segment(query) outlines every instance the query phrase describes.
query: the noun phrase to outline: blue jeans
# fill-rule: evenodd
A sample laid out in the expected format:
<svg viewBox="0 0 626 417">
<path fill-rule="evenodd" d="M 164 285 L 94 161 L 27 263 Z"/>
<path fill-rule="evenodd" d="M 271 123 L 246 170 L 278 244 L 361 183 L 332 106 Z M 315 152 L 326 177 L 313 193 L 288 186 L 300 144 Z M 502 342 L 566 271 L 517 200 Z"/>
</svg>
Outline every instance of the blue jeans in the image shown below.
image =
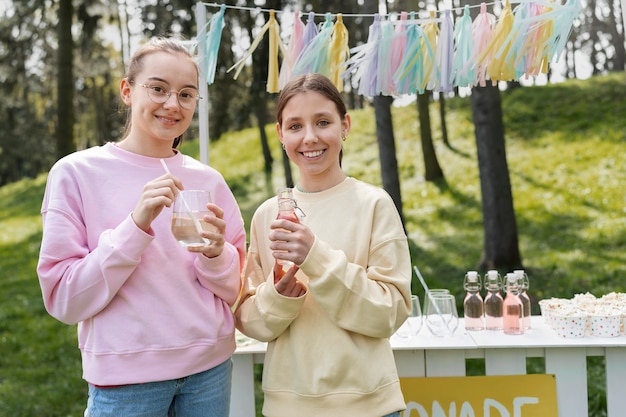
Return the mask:
<svg viewBox="0 0 626 417">
<path fill-rule="evenodd" d="M 89 397 L 85 417 L 224 417 L 229 415 L 232 367 L 231 359 L 209 370 L 178 379 L 140 384 L 127 385 L 115 388 L 99 388 L 89 385 Z"/>
<path fill-rule="evenodd" d="M 401 417 L 401 413 L 399 412 L 395 412 L 384 416 L 382 417 Z"/>
</svg>

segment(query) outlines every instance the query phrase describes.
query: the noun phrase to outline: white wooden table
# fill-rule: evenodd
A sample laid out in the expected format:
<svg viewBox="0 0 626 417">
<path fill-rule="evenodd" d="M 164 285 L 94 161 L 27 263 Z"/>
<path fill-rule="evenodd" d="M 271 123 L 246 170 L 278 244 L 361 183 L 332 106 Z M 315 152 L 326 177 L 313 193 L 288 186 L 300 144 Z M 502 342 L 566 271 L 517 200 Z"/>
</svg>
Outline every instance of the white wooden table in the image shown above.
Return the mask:
<svg viewBox="0 0 626 417">
<path fill-rule="evenodd" d="M 603 356 L 605 360 L 607 411 L 607 417 L 626 417 L 626 336 L 607 338 L 588 337 L 580 338 L 560 338 L 546 324 L 541 316 L 532 317 L 532 329 L 524 335 L 506 335 L 500 331 L 465 332 L 462 319 L 454 335 L 447 338 L 435 338 L 425 326 L 414 338 L 400 338 L 395 335 L 390 339 L 400 377 L 466 376 L 466 359 L 485 359 L 485 375 L 526 375 L 526 359 L 539 357 L 545 360 L 545 374 L 555 374 L 559 417 L 588 417 L 587 372 L 587 356 Z M 263 362 L 266 347 L 265 343 L 254 342 L 238 347 L 233 357 L 234 367 L 230 417 L 255 417 L 254 384 L 254 364 Z"/>
</svg>

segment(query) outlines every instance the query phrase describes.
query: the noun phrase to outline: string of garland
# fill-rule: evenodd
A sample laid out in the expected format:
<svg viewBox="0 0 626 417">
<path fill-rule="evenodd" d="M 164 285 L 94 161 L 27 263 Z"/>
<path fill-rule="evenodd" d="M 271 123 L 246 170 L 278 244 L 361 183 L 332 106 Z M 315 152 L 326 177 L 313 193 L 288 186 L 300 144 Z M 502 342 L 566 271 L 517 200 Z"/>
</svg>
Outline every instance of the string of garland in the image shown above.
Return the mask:
<svg viewBox="0 0 626 417">
<path fill-rule="evenodd" d="M 317 72 L 328 76 L 341 91 L 347 77 L 357 84 L 359 94 L 370 97 L 381 94 L 392 96 L 419 93 L 429 90 L 447 92 L 456 87 L 484 86 L 488 82 L 511 81 L 547 73 L 549 64 L 561 56 L 575 20 L 581 11 L 579 0 L 565 0 L 564 5 L 542 0 L 521 0 L 513 10 L 510 2 L 505 3 L 498 18 L 487 10 L 487 3 L 481 3 L 478 16 L 472 21 L 468 5 L 463 7 L 463 14 L 453 23 L 452 9 L 446 9 L 438 14 L 430 10 L 428 18 L 418 18 L 416 12 L 364 15 L 309 12 L 305 25 L 299 11 L 289 12 L 202 3 L 206 6 L 220 8 L 200 31 L 197 39 L 206 38 L 203 67 L 209 84 L 213 83 L 226 8 L 242 9 L 269 14 L 268 19 L 242 58 L 228 70 L 237 78 L 246 62 L 266 35 L 269 35 L 269 59 L 267 92 L 278 93 L 289 79 L 304 73 Z M 343 17 L 373 17 L 366 43 L 350 49 L 348 45 L 349 34 L 343 22 Z M 282 42 L 280 26 L 275 15 L 289 13 L 293 16 L 293 26 L 287 46 Z M 324 16 L 324 21 L 316 25 L 315 16 Z M 279 50 L 282 55 L 282 64 L 279 66 Z"/>
</svg>

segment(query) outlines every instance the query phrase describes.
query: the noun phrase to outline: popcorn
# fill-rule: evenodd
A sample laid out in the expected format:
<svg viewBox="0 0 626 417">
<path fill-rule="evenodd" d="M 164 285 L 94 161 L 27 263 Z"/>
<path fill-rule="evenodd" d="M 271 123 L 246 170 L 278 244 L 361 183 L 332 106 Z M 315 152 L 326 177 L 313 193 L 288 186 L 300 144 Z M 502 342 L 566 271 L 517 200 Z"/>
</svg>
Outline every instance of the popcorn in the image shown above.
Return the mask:
<svg viewBox="0 0 626 417">
<path fill-rule="evenodd" d="M 571 299 L 552 298 L 539 301 L 541 313 L 548 325 L 561 337 L 582 337 L 582 334 L 598 337 L 614 337 L 624 333 L 626 318 L 626 294 L 613 292 L 606 294 L 599 298 L 588 292 L 584 294 L 577 294 Z"/>
</svg>

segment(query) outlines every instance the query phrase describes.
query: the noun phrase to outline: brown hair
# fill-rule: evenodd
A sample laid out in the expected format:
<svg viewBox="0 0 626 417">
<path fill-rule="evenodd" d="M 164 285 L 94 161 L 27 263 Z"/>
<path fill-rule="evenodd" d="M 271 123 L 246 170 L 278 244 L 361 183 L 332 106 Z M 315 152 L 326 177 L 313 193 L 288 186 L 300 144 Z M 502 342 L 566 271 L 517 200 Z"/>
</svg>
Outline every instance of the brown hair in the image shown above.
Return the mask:
<svg viewBox="0 0 626 417">
<path fill-rule="evenodd" d="M 340 93 L 332 81 L 322 74 L 316 73 L 307 73 L 299 76 L 289 82 L 282 90 L 278 98 L 276 112 L 276 119 L 279 125 L 282 125 L 282 113 L 289 100 L 295 95 L 309 91 L 317 92 L 335 103 L 336 107 L 341 119 L 345 119 L 347 112 L 346 106 Z"/>
<path fill-rule="evenodd" d="M 145 57 L 153 53 L 161 52 L 165 52 L 173 54 L 181 54 L 191 60 L 194 64 L 198 73 L 198 68 L 193 56 L 181 41 L 173 38 L 157 37 L 151 39 L 140 47 L 131 57 L 125 77 L 131 84 L 135 82 L 136 77 L 143 69 L 143 62 Z M 129 134 L 131 126 L 131 107 L 127 105 L 126 112 L 126 123 L 123 138 Z M 183 140 L 184 134 L 174 139 L 173 146 L 175 149 Z"/>
</svg>

